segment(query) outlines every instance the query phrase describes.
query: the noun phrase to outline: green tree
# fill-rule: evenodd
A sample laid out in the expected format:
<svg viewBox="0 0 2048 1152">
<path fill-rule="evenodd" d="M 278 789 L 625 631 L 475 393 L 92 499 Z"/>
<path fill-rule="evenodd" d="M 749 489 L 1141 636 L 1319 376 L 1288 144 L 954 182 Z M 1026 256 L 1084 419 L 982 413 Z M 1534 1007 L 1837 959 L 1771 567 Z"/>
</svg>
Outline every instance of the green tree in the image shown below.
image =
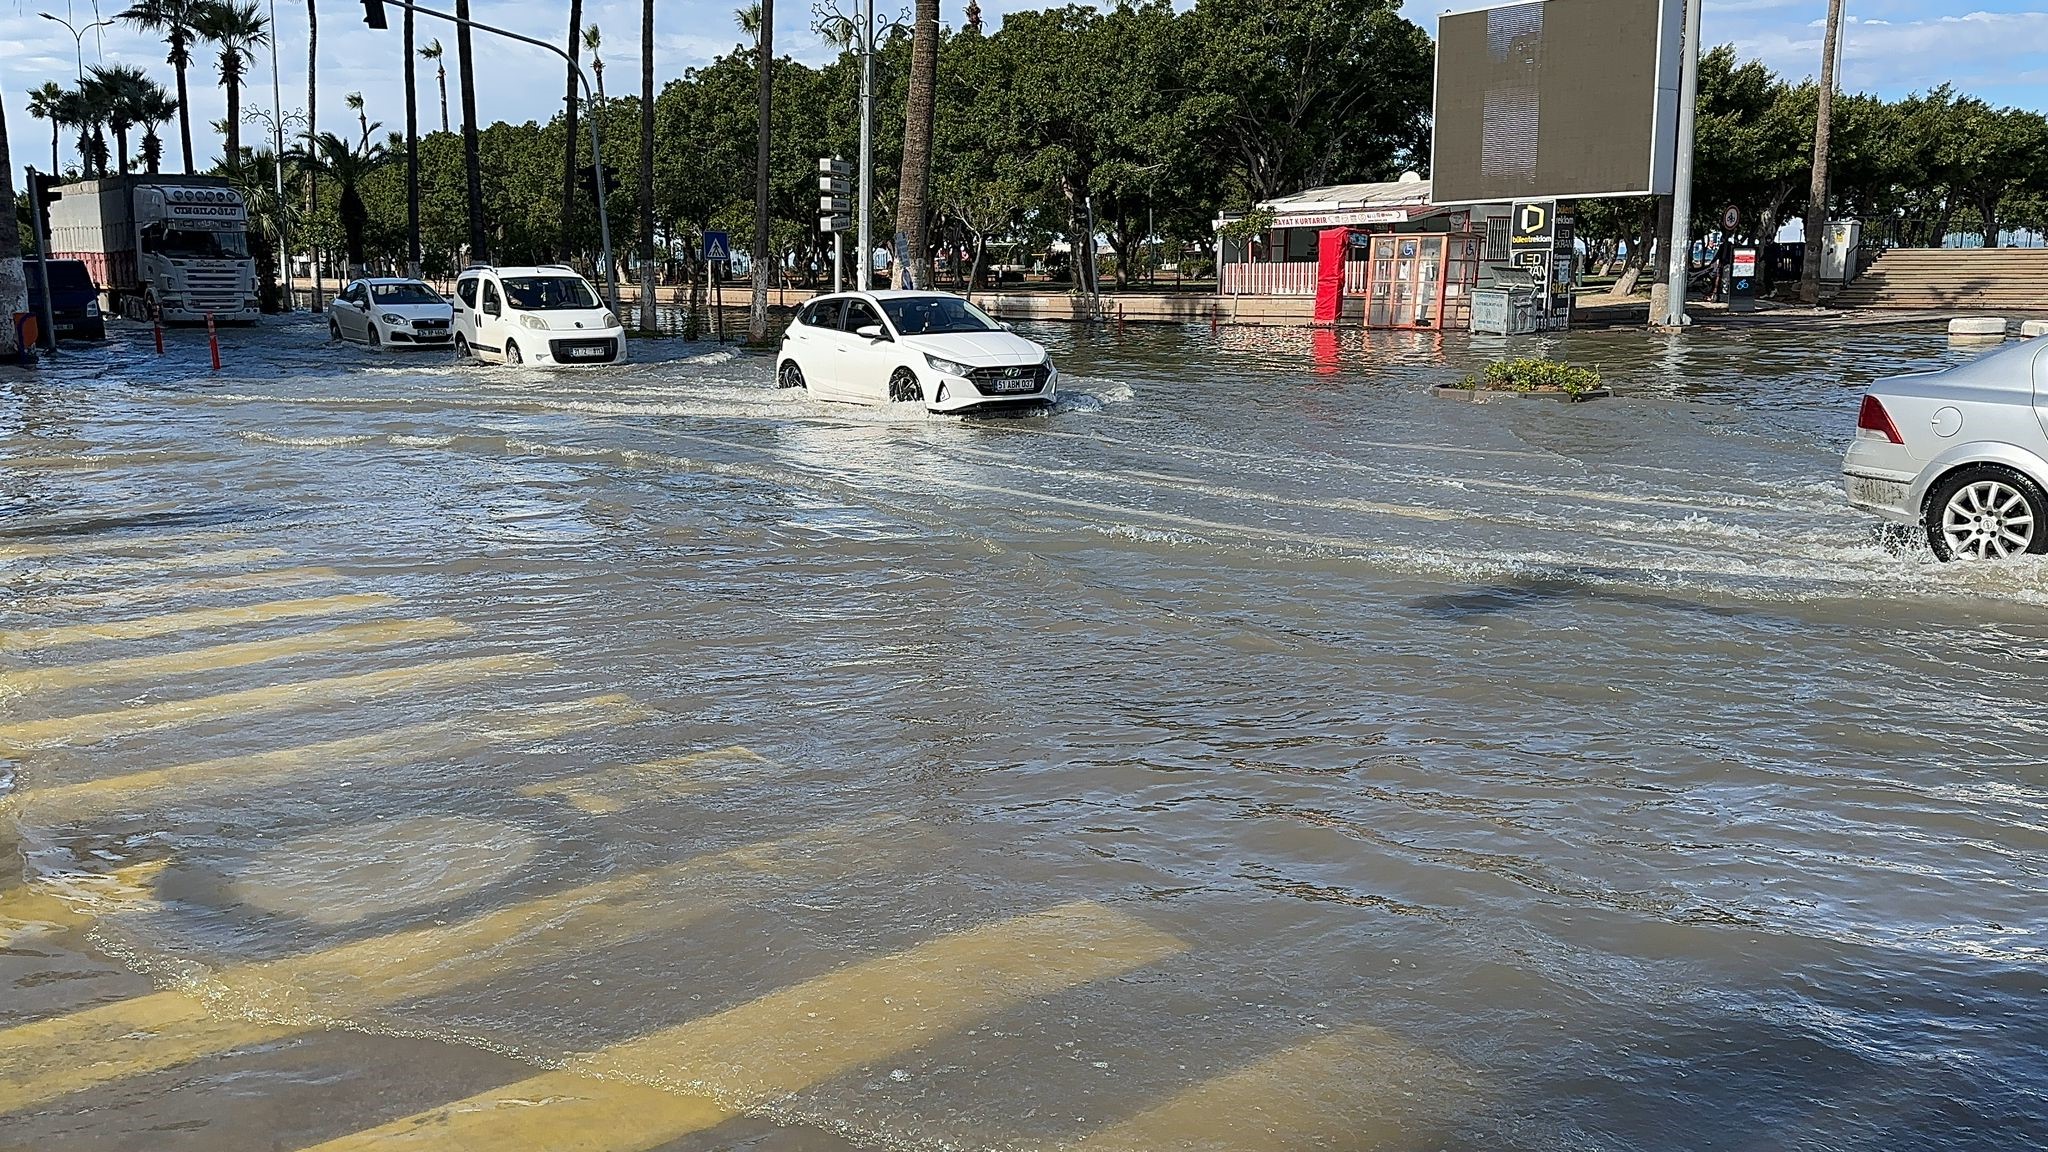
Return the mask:
<svg viewBox="0 0 2048 1152">
<path fill-rule="evenodd" d="M 254 61 L 254 50 L 269 43 L 270 33 L 267 19 L 260 14 L 255 0 L 212 0 L 197 11 L 192 26 L 197 36 L 218 46 L 218 70 L 226 98 L 225 140 L 227 165 L 232 168 L 241 162 L 241 87 L 246 70 Z"/>
<path fill-rule="evenodd" d="M 357 147 L 331 133 L 320 133 L 309 138 L 292 159 L 333 182 L 337 190 L 337 209 L 344 240 L 345 251 L 353 274 L 361 274 L 368 261 L 364 240 L 370 221 L 361 193 L 368 178 L 392 159 L 384 144 L 378 143 Z"/>
<path fill-rule="evenodd" d="M 906 98 L 904 140 L 898 190 L 897 218 L 905 236 L 904 250 L 896 270 L 896 287 L 925 286 L 929 283 L 931 264 L 928 251 L 928 198 L 932 175 L 932 142 L 935 118 L 940 36 L 938 0 L 915 0 L 909 84 Z"/>
<path fill-rule="evenodd" d="M 50 128 L 50 173 L 54 174 L 62 172 L 59 159 L 60 145 L 60 131 L 65 123 L 65 91 L 58 83 L 47 81 L 29 92 L 28 109 L 31 117 L 48 121 Z"/>
<path fill-rule="evenodd" d="M 187 70 L 191 62 L 191 47 L 199 37 L 196 25 L 200 17 L 216 0 L 139 0 L 133 6 L 117 14 L 117 18 L 163 36 L 169 49 L 166 59 L 175 71 L 179 121 L 184 173 L 194 173 L 194 160 L 189 114 L 190 107 Z"/>
</svg>

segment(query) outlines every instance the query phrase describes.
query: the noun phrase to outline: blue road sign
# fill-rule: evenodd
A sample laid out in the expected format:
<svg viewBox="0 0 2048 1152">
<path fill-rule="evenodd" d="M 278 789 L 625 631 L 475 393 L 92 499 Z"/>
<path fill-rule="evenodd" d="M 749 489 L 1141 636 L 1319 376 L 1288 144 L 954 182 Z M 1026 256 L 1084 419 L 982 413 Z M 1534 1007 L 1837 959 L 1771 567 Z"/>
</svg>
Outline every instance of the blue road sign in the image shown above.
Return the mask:
<svg viewBox="0 0 2048 1152">
<path fill-rule="evenodd" d="M 703 258 L 709 261 L 730 261 L 730 249 L 728 233 L 721 231 L 706 231 L 703 235 Z"/>
</svg>

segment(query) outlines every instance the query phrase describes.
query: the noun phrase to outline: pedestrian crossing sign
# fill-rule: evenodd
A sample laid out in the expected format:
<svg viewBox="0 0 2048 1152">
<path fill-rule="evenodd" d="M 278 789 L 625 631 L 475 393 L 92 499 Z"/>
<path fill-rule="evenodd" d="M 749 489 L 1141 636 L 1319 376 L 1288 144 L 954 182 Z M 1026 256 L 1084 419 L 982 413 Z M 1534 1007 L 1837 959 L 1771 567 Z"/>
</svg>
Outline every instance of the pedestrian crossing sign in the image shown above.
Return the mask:
<svg viewBox="0 0 2048 1152">
<path fill-rule="evenodd" d="M 730 261 L 730 249 L 728 233 L 721 231 L 705 231 L 703 242 L 703 258 L 708 261 Z"/>
</svg>

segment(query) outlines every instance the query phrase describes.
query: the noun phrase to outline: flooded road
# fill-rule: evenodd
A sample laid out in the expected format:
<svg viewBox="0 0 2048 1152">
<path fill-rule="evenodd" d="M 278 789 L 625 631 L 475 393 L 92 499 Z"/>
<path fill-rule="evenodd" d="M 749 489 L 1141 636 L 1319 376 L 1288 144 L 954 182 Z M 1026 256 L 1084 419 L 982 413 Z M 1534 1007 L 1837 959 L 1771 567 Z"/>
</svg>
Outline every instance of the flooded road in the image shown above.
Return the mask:
<svg viewBox="0 0 2048 1152">
<path fill-rule="evenodd" d="M 1566 1149 L 2027 1149 L 2048 1144 L 2048 718 L 2048 565 L 1938 566 L 1921 547 L 1886 546 L 1839 498 L 1835 473 L 1862 382 L 1967 356 L 1927 330 L 1576 333 L 1541 346 L 1602 370 L 1619 397 L 1590 405 L 1432 402 L 1425 391 L 1504 350 L 1457 336 L 1038 328 L 1066 376 L 1055 411 L 968 421 L 830 406 L 773 388 L 769 359 L 676 342 L 635 346 L 647 364 L 585 372 L 523 372 L 331 347 L 306 323 L 232 333 L 219 377 L 190 333 L 158 362 L 133 332 L 0 392 L 0 850 L 0 1147 L 30 1149 Z"/>
</svg>

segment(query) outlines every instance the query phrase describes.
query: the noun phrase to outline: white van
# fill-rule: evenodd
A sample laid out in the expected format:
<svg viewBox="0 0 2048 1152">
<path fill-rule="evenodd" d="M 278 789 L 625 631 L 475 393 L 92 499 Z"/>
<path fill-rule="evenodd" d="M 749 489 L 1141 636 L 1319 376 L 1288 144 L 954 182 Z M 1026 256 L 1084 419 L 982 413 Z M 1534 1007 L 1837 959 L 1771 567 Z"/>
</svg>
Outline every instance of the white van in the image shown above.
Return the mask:
<svg viewBox="0 0 2048 1152">
<path fill-rule="evenodd" d="M 454 307 L 455 345 L 458 355 L 509 364 L 569 365 L 622 363 L 626 358 L 624 328 L 589 283 L 565 264 L 527 267 L 476 266 L 464 270 L 458 279 Z"/>
</svg>

